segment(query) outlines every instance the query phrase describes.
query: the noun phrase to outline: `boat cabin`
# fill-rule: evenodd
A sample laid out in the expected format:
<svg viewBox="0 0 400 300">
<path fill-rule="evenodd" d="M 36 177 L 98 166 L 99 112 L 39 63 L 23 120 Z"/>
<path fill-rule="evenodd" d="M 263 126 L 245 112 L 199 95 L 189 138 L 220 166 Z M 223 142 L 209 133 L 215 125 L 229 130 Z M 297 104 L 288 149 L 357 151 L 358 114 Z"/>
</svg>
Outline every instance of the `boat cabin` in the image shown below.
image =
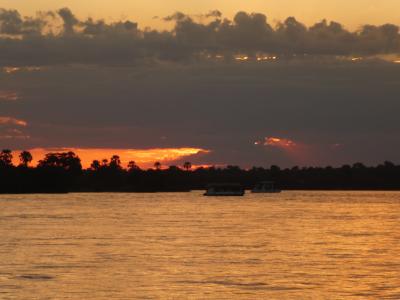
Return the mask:
<svg viewBox="0 0 400 300">
<path fill-rule="evenodd" d="M 281 190 L 276 188 L 275 185 L 276 184 L 272 181 L 264 181 L 256 184 L 254 188 L 252 189 L 252 193 L 280 193 L 281 191 Z"/>
<path fill-rule="evenodd" d="M 225 183 L 219 184 L 212 184 L 208 185 L 207 190 L 204 196 L 244 196 L 245 192 L 245 190 L 243 186 L 239 184 Z"/>
</svg>

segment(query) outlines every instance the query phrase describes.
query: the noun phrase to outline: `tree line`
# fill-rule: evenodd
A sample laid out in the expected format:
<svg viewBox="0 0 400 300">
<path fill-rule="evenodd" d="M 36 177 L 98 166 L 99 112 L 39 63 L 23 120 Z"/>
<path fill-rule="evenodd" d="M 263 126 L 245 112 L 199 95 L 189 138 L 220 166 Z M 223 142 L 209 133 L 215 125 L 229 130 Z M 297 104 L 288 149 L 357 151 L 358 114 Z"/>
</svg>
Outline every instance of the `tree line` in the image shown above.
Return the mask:
<svg viewBox="0 0 400 300">
<path fill-rule="evenodd" d="M 267 168 L 259 167 L 254 167 L 250 169 L 242 169 L 237 166 L 227 166 L 222 168 L 210 167 L 206 168 L 202 167 L 193 169 L 191 162 L 186 162 L 181 166 L 171 166 L 163 169 L 160 162 L 155 162 L 154 167 L 146 170 L 142 169 L 133 161 L 129 162 L 127 169 L 123 167 L 119 156 L 115 155 L 108 159 L 94 160 L 89 168 L 84 169 L 78 156 L 72 152 L 65 152 L 49 153 L 34 167 L 30 166 L 33 158 L 30 152 L 24 151 L 19 154 L 19 164 L 13 165 L 13 154 L 11 150 L 1 150 L 0 155 L 0 193 L 53 193 L 76 192 L 164 192 L 187 191 L 198 189 L 205 189 L 209 183 L 239 183 L 247 188 L 251 188 L 259 181 L 274 181 L 278 187 L 288 190 L 298 189 L 319 190 L 400 190 L 400 166 L 388 161 L 373 167 L 358 163 L 336 167 L 296 167 L 282 169 L 274 165 Z"/>
</svg>

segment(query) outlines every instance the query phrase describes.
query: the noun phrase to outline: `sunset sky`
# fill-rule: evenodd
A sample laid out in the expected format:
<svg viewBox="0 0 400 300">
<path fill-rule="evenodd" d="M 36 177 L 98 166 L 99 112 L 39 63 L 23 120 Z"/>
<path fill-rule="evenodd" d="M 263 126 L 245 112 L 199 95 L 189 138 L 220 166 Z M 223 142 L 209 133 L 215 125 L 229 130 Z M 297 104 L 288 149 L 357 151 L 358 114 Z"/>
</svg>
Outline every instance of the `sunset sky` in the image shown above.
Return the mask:
<svg viewBox="0 0 400 300">
<path fill-rule="evenodd" d="M 68 7 L 80 17 L 88 17 L 103 18 L 111 20 L 118 20 L 122 18 L 131 18 L 143 26 L 150 26 L 160 28 L 164 27 L 165 23 L 153 17 L 164 17 L 176 11 L 181 11 L 188 14 L 199 15 L 218 8 L 226 17 L 232 17 L 237 11 L 260 12 L 268 15 L 271 21 L 278 21 L 290 16 L 296 16 L 303 22 L 307 24 L 315 23 L 323 18 L 332 19 L 342 23 L 351 28 L 355 28 L 366 23 L 372 24 L 391 23 L 400 23 L 400 2 L 396 0 L 327 0 L 323 1 L 319 0 L 206 0 L 199 1 L 195 0 L 115 0 L 111 1 L 103 0 L 34 0 L 0 0 L 0 7 L 18 9 L 24 14 L 33 14 L 37 11 L 53 10 L 63 7 Z"/>
<path fill-rule="evenodd" d="M 114 154 L 120 154 L 124 163 L 134 159 L 140 166 L 151 167 L 155 161 L 179 165 L 188 160 L 195 165 L 239 165 L 244 167 L 277 165 L 338 165 L 360 161 L 370 165 L 389 160 L 400 163 L 400 125 L 398 121 L 400 86 L 400 0 L 322 1 L 318 0 L 190 1 L 167 0 L 137 1 L 122 0 L 104 1 L 0 0 L 0 147 L 16 150 L 31 149 L 37 162 L 46 152 L 72 149 L 82 157 L 85 167 L 94 159 L 108 158 Z"/>
</svg>

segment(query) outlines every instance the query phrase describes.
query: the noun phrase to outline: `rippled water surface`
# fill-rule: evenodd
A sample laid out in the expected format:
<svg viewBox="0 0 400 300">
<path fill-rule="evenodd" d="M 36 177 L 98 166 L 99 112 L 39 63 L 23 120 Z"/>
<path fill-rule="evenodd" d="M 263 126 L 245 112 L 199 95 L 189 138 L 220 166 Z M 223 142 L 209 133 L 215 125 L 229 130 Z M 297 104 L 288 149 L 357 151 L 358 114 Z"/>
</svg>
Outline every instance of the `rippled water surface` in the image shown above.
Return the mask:
<svg viewBox="0 0 400 300">
<path fill-rule="evenodd" d="M 198 192 L 177 194 L 89 194 L 0 196 L 0 299 L 400 299 L 400 193 L 384 192 L 285 192 L 279 195 L 247 195 L 242 198 L 205 198 Z"/>
</svg>

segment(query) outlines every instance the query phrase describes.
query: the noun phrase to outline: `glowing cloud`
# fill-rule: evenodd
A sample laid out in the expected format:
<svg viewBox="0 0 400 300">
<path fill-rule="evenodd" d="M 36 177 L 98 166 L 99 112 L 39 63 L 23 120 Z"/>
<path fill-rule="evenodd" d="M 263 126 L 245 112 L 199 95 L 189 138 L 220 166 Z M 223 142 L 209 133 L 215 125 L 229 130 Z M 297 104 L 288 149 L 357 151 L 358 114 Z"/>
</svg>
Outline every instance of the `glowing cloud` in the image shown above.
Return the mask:
<svg viewBox="0 0 400 300">
<path fill-rule="evenodd" d="M 247 61 L 249 60 L 249 56 L 245 55 L 237 55 L 236 57 L 235 55 L 235 60 L 238 61 Z"/>
<path fill-rule="evenodd" d="M 257 56 L 257 61 L 268 61 L 273 60 L 273 61 L 278 59 L 278 57 L 276 56 L 269 56 L 263 55 L 265 56 Z"/>
<path fill-rule="evenodd" d="M 197 58 L 200 53 L 214 54 L 216 49 L 220 49 L 218 55 L 234 55 L 234 59 L 239 62 L 272 60 L 285 57 L 289 54 L 301 56 L 308 54 L 312 56 L 328 55 L 332 56 L 341 55 L 352 57 L 352 61 L 358 61 L 360 57 L 352 55 L 371 55 L 399 53 L 399 43 L 398 26 L 386 22 L 382 25 L 364 25 L 354 31 L 349 31 L 340 23 L 324 20 L 309 26 L 304 25 L 293 17 L 289 17 L 275 25 L 268 22 L 269 17 L 262 13 L 247 13 L 241 10 L 227 18 L 216 12 L 194 16 L 179 12 L 158 20 L 170 21 L 169 30 L 149 30 L 135 22 L 124 18 L 114 21 L 90 18 L 80 19 L 67 7 L 58 10 L 39 13 L 35 16 L 23 16 L 19 11 L 11 9 L 0 9 L 0 18 L 3 22 L 0 27 L 0 47 L 2 51 L 2 64 L 6 73 L 10 74 L 27 68 L 22 66 L 33 64 L 40 66 L 53 66 L 63 64 L 107 65 L 140 60 L 187 61 L 188 57 Z M 276 53 L 277 57 L 265 55 L 254 58 L 254 53 Z M 37 46 L 43 43 L 47 45 L 37 52 Z M 65 34 L 73 38 L 66 39 Z M 86 55 L 93 52 L 97 55 Z"/>
<path fill-rule="evenodd" d="M 13 125 L 25 127 L 29 124 L 27 122 L 23 120 L 10 117 L 6 117 L 2 116 L 4 117 L 0 117 L 0 125 Z"/>
<path fill-rule="evenodd" d="M 16 129 L 9 129 L 11 130 L 6 130 L 4 134 L 1 134 L 0 132 L 0 140 L 9 140 L 13 139 L 16 140 L 25 140 L 30 139 L 30 135 L 26 135 L 22 132 Z"/>
<path fill-rule="evenodd" d="M 303 143 L 299 143 L 287 138 L 279 137 L 267 137 L 263 139 L 265 140 L 258 141 L 254 144 L 257 145 L 263 146 L 268 149 L 268 148 L 273 149 L 271 148 L 277 149 L 286 155 L 289 160 L 293 163 L 300 164 L 307 164 L 307 162 L 311 162 L 312 154 L 312 149 L 310 146 Z"/>
<path fill-rule="evenodd" d="M 264 143 L 265 146 L 277 147 L 282 148 L 286 148 L 295 147 L 296 145 L 296 143 L 290 139 L 273 137 L 266 137 Z"/>
<path fill-rule="evenodd" d="M 19 95 L 15 92 L 11 91 L 0 91 L 0 101 L 15 101 L 19 99 Z"/>
<path fill-rule="evenodd" d="M 20 71 L 20 68 L 18 67 L 4 67 L 3 70 L 5 73 L 10 74 Z"/>
<path fill-rule="evenodd" d="M 63 152 L 72 151 L 80 157 L 83 167 L 86 168 L 90 167 L 93 160 L 98 160 L 109 159 L 114 155 L 119 155 L 121 160 L 122 165 L 126 167 L 130 161 L 135 161 L 136 164 L 143 168 L 152 168 L 155 162 L 159 162 L 163 165 L 179 163 L 180 160 L 187 159 L 194 156 L 209 153 L 210 151 L 198 148 L 176 148 L 154 149 L 113 149 L 69 148 L 37 148 L 29 150 L 33 156 L 33 165 L 36 165 L 38 161 L 44 157 L 46 153 L 53 152 Z"/>
<path fill-rule="evenodd" d="M 31 72 L 40 71 L 43 69 L 40 67 L 30 66 L 24 67 L 20 67 L 8 66 L 2 68 L 3 72 L 7 74 L 11 74 L 19 72 L 23 72 L 23 71 L 27 72 Z"/>
</svg>

